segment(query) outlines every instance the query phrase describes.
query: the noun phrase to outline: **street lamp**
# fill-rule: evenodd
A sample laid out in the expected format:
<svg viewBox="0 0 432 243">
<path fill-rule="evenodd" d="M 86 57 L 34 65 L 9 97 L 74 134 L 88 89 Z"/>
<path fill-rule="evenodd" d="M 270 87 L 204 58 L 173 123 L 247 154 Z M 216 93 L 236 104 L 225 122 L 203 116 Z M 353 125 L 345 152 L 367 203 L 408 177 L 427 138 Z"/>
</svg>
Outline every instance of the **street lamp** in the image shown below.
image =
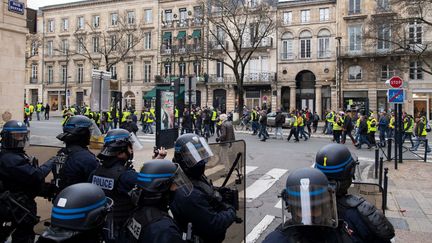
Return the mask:
<svg viewBox="0 0 432 243">
<path fill-rule="evenodd" d="M 338 36 L 334 38 L 338 41 L 337 54 L 337 78 L 336 83 L 337 93 L 338 105 L 338 109 L 342 109 L 342 100 L 341 81 L 341 60 L 340 56 L 341 48 L 341 41 L 342 37 Z"/>
</svg>

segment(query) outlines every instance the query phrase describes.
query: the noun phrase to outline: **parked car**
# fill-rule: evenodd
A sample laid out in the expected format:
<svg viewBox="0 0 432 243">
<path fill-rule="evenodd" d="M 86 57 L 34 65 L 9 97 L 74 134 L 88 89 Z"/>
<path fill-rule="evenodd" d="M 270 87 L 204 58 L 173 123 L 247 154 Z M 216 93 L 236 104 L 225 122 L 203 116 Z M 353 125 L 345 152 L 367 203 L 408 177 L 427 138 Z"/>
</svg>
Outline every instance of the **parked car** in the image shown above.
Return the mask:
<svg viewBox="0 0 432 243">
<path fill-rule="evenodd" d="M 290 128 L 294 122 L 294 118 L 288 113 L 286 112 L 282 112 L 282 114 L 286 117 L 285 122 L 282 127 L 286 128 Z M 275 127 L 275 121 L 276 113 L 274 112 L 270 112 L 272 113 L 267 114 L 267 126 L 271 127 Z"/>
</svg>

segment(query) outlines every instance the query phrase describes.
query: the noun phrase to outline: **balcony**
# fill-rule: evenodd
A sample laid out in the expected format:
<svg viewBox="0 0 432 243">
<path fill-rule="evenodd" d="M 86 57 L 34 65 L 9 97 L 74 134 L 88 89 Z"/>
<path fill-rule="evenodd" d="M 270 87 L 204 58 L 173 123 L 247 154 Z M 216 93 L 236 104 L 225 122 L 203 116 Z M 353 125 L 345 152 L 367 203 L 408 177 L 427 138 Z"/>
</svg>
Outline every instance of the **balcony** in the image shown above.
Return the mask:
<svg viewBox="0 0 432 243">
<path fill-rule="evenodd" d="M 236 83 L 235 78 L 233 75 L 225 74 L 221 75 L 224 77 L 220 77 L 216 74 L 209 74 L 209 83 L 216 83 L 214 84 L 222 83 L 226 84 L 231 83 L 231 84 Z"/>
<path fill-rule="evenodd" d="M 391 46 L 384 48 L 380 48 L 375 44 L 373 45 L 349 46 L 341 46 L 341 50 L 340 55 L 342 57 L 350 58 L 363 57 L 377 57 L 381 56 L 400 55 L 404 54 L 405 51 L 401 49 L 392 48 Z"/>
<path fill-rule="evenodd" d="M 32 84 L 37 84 L 38 82 L 38 78 L 36 77 L 30 77 L 29 83 Z"/>
<path fill-rule="evenodd" d="M 160 54 L 163 55 L 170 55 L 174 53 L 175 47 L 176 46 L 170 46 L 162 45 L 161 47 Z"/>
<path fill-rule="evenodd" d="M 269 83 L 275 81 L 275 73 L 266 72 L 262 72 L 260 73 L 253 73 L 245 74 L 244 81 L 246 83 Z"/>
<path fill-rule="evenodd" d="M 223 51 L 223 46 L 227 51 L 229 48 L 229 42 L 227 41 L 226 40 L 225 45 L 223 45 L 218 41 L 212 41 L 210 42 L 209 43 L 209 48 L 210 50 L 219 51 Z"/>
<path fill-rule="evenodd" d="M 200 44 L 191 44 L 187 45 L 187 50 L 191 53 L 200 53 L 202 50 L 202 48 Z"/>
<path fill-rule="evenodd" d="M 171 21 L 162 21 L 162 22 L 161 26 L 163 30 L 164 29 L 173 28 L 174 26 L 174 21 L 170 20 Z"/>
<path fill-rule="evenodd" d="M 258 46 L 260 49 L 260 47 L 264 48 L 268 47 L 272 47 L 272 37 L 264 37 L 266 38 L 262 38 L 261 41 Z M 252 48 L 258 44 L 256 43 L 251 43 L 251 41 L 245 40 L 243 42 L 243 47 L 246 48 Z"/>
<path fill-rule="evenodd" d="M 178 20 L 176 24 L 176 27 L 181 28 L 188 28 L 190 26 L 189 22 L 190 24 L 190 19 L 180 19 L 182 20 Z"/>
<path fill-rule="evenodd" d="M 203 24 L 203 18 L 201 17 L 197 17 L 193 18 L 190 22 L 190 26 L 193 27 L 201 27 Z"/>
<path fill-rule="evenodd" d="M 294 53 L 290 52 L 286 53 L 280 53 L 280 59 L 283 60 L 294 60 L 296 57 Z"/>
</svg>

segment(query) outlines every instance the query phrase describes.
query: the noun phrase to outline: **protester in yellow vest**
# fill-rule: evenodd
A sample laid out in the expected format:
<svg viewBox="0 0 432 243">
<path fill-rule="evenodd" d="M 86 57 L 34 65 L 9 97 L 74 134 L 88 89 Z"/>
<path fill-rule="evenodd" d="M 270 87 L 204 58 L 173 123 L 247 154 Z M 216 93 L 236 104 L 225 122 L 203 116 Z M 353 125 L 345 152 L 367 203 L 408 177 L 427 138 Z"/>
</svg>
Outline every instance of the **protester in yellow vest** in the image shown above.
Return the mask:
<svg viewBox="0 0 432 243">
<path fill-rule="evenodd" d="M 299 142 L 298 131 L 298 119 L 295 113 L 293 112 L 292 111 L 291 116 L 292 116 L 294 120 L 290 130 L 290 134 L 288 136 L 287 140 L 290 141 L 291 136 L 294 135 L 295 141 L 295 142 Z"/>
<path fill-rule="evenodd" d="M 38 122 L 40 119 L 40 114 L 42 111 L 42 107 L 43 107 L 42 103 L 38 102 L 36 106 L 36 110 L 37 118 Z"/>
<path fill-rule="evenodd" d="M 414 125 L 414 121 L 412 116 L 405 113 L 404 111 L 403 118 L 404 116 L 403 120 L 404 134 L 403 133 L 402 143 L 404 143 L 406 138 L 409 138 L 411 143 L 411 146 L 414 147 L 414 143 L 412 138 Z"/>
<path fill-rule="evenodd" d="M 342 117 L 343 113 L 339 113 L 341 114 L 334 115 L 332 118 L 333 122 L 332 120 L 333 139 L 335 142 L 340 143 L 340 139 L 342 134 L 343 122 L 344 122 Z"/>
<path fill-rule="evenodd" d="M 368 137 L 369 141 L 372 146 L 376 146 L 375 134 L 377 130 L 378 124 L 378 123 L 374 116 L 370 116 L 367 122 L 368 130 Z"/>
<path fill-rule="evenodd" d="M 33 104 L 31 104 L 29 105 L 30 111 L 30 122 L 32 120 L 32 116 L 34 112 L 34 108 Z"/>
<path fill-rule="evenodd" d="M 427 130 L 429 129 L 430 130 L 428 123 L 428 122 L 425 116 L 420 117 L 422 118 L 416 118 L 417 122 L 416 128 L 416 132 L 415 132 L 418 138 L 415 144 L 412 148 L 409 149 L 412 151 L 416 151 L 421 143 L 425 143 L 426 151 L 428 153 L 432 152 L 431 151 L 431 150 L 428 144 L 430 144 L 429 143 L 426 138 L 427 134 L 428 134 Z"/>
</svg>

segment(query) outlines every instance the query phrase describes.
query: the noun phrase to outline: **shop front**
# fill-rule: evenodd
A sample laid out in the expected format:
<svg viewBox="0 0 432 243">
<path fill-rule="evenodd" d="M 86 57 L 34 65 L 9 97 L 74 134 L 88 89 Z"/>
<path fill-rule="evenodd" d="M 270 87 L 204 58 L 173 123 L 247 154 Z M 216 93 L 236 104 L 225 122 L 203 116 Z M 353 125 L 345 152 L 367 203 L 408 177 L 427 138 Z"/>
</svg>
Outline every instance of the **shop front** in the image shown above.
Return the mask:
<svg viewBox="0 0 432 243">
<path fill-rule="evenodd" d="M 369 104 L 368 91 L 344 91 L 343 94 L 343 99 L 344 109 L 358 112 L 364 115 L 368 113 L 369 111 Z"/>
<path fill-rule="evenodd" d="M 62 91 L 59 90 L 55 91 L 48 91 L 48 102 L 52 111 L 62 111 L 62 109 L 65 104 L 65 94 L 64 90 Z"/>
<path fill-rule="evenodd" d="M 432 112 L 431 108 L 432 98 L 432 90 L 413 90 L 412 99 L 412 109 L 409 109 L 413 116 L 417 117 L 426 116 L 430 121 L 432 118 L 431 116 Z"/>
</svg>

